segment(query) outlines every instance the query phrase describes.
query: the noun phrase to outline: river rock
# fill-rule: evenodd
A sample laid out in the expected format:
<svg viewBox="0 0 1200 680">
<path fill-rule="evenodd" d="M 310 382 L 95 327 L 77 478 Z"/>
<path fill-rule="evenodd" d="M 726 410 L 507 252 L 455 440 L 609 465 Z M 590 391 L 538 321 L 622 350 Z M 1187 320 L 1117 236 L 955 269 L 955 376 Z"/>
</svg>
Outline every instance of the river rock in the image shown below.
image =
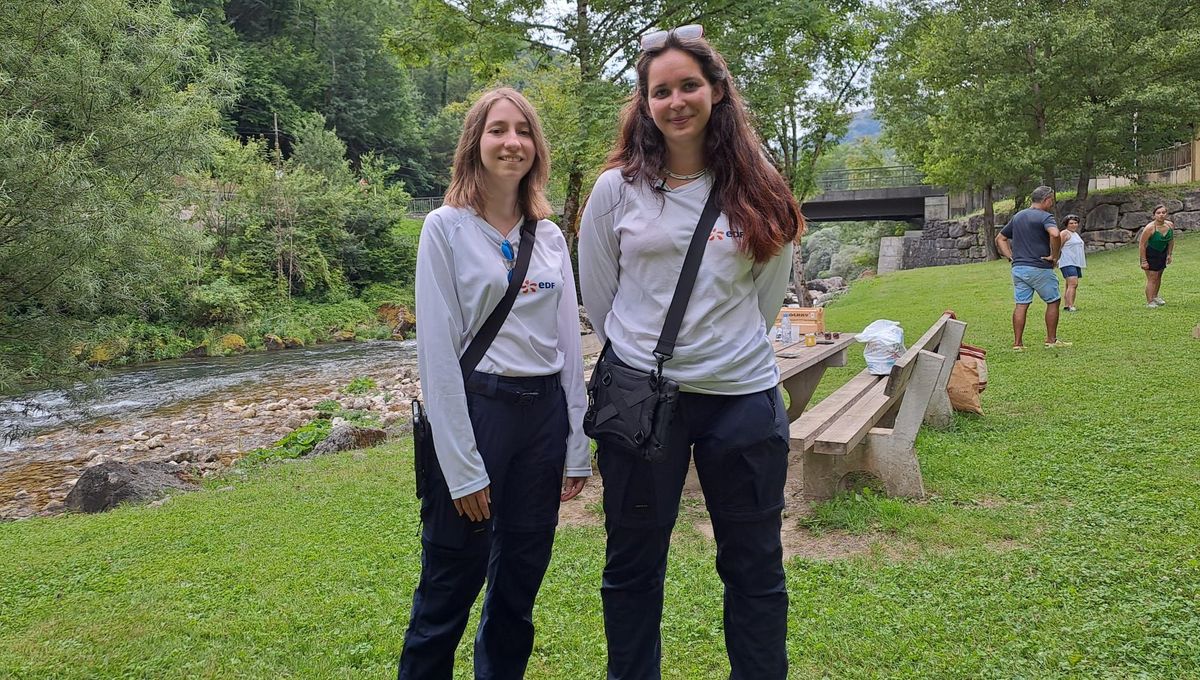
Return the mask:
<svg viewBox="0 0 1200 680">
<path fill-rule="evenodd" d="M 280 336 L 272 334 L 265 334 L 262 338 L 265 349 L 269 351 L 276 351 L 284 349 L 286 346 L 283 340 Z"/>
<path fill-rule="evenodd" d="M 196 487 L 180 480 L 169 472 L 168 466 L 158 463 L 141 463 L 133 464 L 113 462 L 107 462 L 87 469 L 66 497 L 65 504 L 68 508 L 81 512 L 92 513 L 108 510 L 123 502 L 141 502 L 157 498 L 169 489 L 191 490 Z"/>
<path fill-rule="evenodd" d="M 328 436 L 321 442 L 317 444 L 307 456 L 317 456 L 345 450 L 366 448 L 385 442 L 387 435 L 383 429 L 359 427 L 345 423 L 340 423 L 335 425 Z"/>
<path fill-rule="evenodd" d="M 164 434 L 157 434 L 145 443 L 149 449 L 161 448 L 165 445 L 166 435 Z"/>
<path fill-rule="evenodd" d="M 140 431 L 132 435 L 131 439 L 135 441 L 148 441 L 151 437 L 144 431 Z"/>
</svg>

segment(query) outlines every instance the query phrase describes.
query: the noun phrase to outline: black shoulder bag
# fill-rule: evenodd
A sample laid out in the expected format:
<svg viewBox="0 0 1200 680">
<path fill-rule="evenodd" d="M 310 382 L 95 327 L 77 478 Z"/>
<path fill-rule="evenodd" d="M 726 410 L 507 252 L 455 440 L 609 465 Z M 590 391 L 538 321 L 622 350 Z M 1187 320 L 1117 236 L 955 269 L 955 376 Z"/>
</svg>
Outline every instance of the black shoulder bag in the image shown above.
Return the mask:
<svg viewBox="0 0 1200 680">
<path fill-rule="evenodd" d="M 711 230 L 719 214 L 715 186 L 710 193 L 690 243 L 673 297 L 655 350 L 656 368 L 650 373 L 612 362 L 607 342 L 593 371 L 588 387 L 589 402 L 583 425 L 586 434 L 595 440 L 605 439 L 638 452 L 647 460 L 654 462 L 664 458 L 671 424 L 678 400 L 679 384 L 663 376 L 663 364 L 672 358 L 676 340 L 696 279 L 703 253 Z"/>
<path fill-rule="evenodd" d="M 474 370 L 494 340 L 510 311 L 525 278 L 536 240 L 536 220 L 530 218 L 525 220 L 521 227 L 521 239 L 516 263 L 512 271 L 512 276 L 504 296 L 486 320 L 460 359 L 460 366 L 464 382 Z M 432 428 L 421 400 L 413 399 L 411 403 L 414 444 L 414 464 L 416 479 L 416 498 L 423 498 L 427 490 L 427 466 L 437 464 Z"/>
</svg>

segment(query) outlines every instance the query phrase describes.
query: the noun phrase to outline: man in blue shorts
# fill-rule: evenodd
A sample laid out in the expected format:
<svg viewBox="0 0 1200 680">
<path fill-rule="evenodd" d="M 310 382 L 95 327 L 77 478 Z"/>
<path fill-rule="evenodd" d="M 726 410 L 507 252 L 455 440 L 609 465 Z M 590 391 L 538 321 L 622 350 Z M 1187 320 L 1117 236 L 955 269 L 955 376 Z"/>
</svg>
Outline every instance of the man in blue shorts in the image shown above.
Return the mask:
<svg viewBox="0 0 1200 680">
<path fill-rule="evenodd" d="M 1072 344 L 1056 338 L 1060 311 L 1060 296 L 1058 279 L 1054 269 L 1059 258 L 1061 245 L 1054 215 L 1050 211 L 1055 203 L 1055 191 L 1047 186 L 1038 186 L 1031 194 L 1031 206 L 1016 213 L 995 239 L 998 252 L 1012 263 L 1015 306 L 1012 318 L 1015 339 L 1013 348 L 1016 352 L 1024 350 L 1023 335 L 1028 310 L 1035 292 L 1047 305 L 1045 314 L 1046 332 L 1045 346 L 1049 348 L 1066 347 Z"/>
</svg>

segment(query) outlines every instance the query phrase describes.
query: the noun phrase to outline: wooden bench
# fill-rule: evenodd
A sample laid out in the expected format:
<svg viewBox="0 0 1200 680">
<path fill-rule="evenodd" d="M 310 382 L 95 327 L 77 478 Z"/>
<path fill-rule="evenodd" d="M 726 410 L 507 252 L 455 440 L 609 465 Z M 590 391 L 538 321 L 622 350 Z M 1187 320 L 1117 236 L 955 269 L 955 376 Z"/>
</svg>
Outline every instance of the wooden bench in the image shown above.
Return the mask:
<svg viewBox="0 0 1200 680">
<path fill-rule="evenodd" d="M 914 445 L 918 430 L 923 421 L 942 428 L 950 423 L 952 413 L 945 388 L 967 325 L 946 313 L 897 360 L 889 375 L 879 376 L 863 371 L 811 409 L 793 419 L 790 429 L 791 450 L 801 456 L 804 493 L 809 499 L 826 499 L 847 488 L 855 477 L 865 473 L 881 481 L 888 495 L 919 498 L 925 495 Z"/>
</svg>

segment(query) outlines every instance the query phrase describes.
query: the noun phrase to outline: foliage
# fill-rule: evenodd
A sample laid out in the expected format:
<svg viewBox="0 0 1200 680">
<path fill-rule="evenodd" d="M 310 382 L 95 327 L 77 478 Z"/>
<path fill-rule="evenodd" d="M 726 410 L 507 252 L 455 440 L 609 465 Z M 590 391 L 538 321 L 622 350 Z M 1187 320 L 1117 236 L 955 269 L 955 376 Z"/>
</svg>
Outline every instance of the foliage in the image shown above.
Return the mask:
<svg viewBox="0 0 1200 680">
<path fill-rule="evenodd" d="M 1185 283 L 1200 278 L 1200 259 L 1179 257 L 1163 279 L 1170 306 L 1152 311 L 1138 304 L 1143 276 L 1127 249 L 1091 255 L 1076 314 L 1062 319 L 1062 336 L 1077 342 L 1069 351 L 1003 352 L 1010 343 L 1011 286 L 1005 262 L 912 270 L 860 282 L 826 315 L 829 328 L 857 331 L 876 318 L 894 319 L 918 333 L 948 307 L 969 323 L 967 341 L 991 349 L 984 417 L 957 416 L 951 431 L 923 430 L 916 443 L 930 499 L 912 502 L 860 494 L 817 505 L 812 516 L 790 514 L 784 525 L 803 553 L 787 562 L 790 677 L 897 678 L 1035 677 L 1194 677 L 1200 674 L 1200 565 L 1194 552 L 1200 538 L 1198 405 L 1189 378 L 1196 341 L 1189 336 L 1199 298 Z M 0 675 L 31 677 L 378 677 L 394 673 L 420 569 L 419 503 L 413 496 L 410 440 L 357 454 L 336 454 L 300 464 L 263 466 L 211 480 L 200 492 L 176 496 L 162 508 L 126 507 L 100 514 L 0 524 Z M 563 525 L 533 618 L 540 639 L 526 676 L 533 680 L 586 677 L 605 664 L 598 573 L 604 561 L 603 527 Z M 666 583 L 662 664 L 680 678 L 717 679 L 729 676 L 721 632 L 722 585 L 713 567 L 714 545 L 684 520 L 676 525 Z M 823 397 L 863 368 L 861 353 L 851 350 L 849 366 L 827 370 L 817 397 Z M 470 675 L 471 645 L 460 645 L 455 667 Z M 1198 236 L 1181 235 L 1177 253 L 1200 247 Z M 1087 398 L 1063 398 L 1067 386 Z"/>
<path fill-rule="evenodd" d="M 370 393 L 377 390 L 377 385 L 374 379 L 365 376 L 361 376 L 353 379 L 340 390 L 343 394 L 352 395 L 361 395 Z"/>
<path fill-rule="evenodd" d="M 207 59 L 201 27 L 175 18 L 167 1 L 128 3 L 121 0 L 90 0 L 85 3 L 4 2 L 0 14 L 0 142 L 0 392 L 20 377 L 48 378 L 49 367 L 65 363 L 78 326 L 96 317 L 133 312 L 149 320 L 159 319 L 180 302 L 179 289 L 192 276 L 199 235 L 176 217 L 180 204 L 171 179 L 205 157 L 214 143 L 219 109 L 234 84 L 230 72 Z"/>
<path fill-rule="evenodd" d="M 1105 0 L 1087 3 L 1069 2 L 1036 7 L 1014 0 L 961 0 L 951 3 L 932 3 L 897 10 L 884 62 L 873 83 L 876 97 L 889 139 L 905 158 L 921 167 L 932 180 L 955 187 L 1017 187 L 1019 195 L 1038 182 L 1053 185 L 1062 177 L 1078 178 L 1077 191 L 1086 195 L 1088 178 L 1098 173 L 1136 174 L 1141 153 L 1192 137 L 1188 126 L 1200 117 L 1200 100 L 1194 75 L 1200 67 L 1200 33 L 1194 20 L 1198 7 L 1162 1 Z M 1134 16 L 1146 18 L 1132 27 L 1127 19 Z"/>
<path fill-rule="evenodd" d="M 290 432 L 274 444 L 268 447 L 259 448 L 249 452 L 238 461 L 240 466 L 252 466 L 275 460 L 291 459 L 298 458 L 307 454 L 329 435 L 332 429 L 332 421 L 318 418 Z"/>
<path fill-rule="evenodd" d="M 802 198 L 815 189 L 815 165 L 845 132 L 850 119 L 848 109 L 862 102 L 867 92 L 869 65 L 875 58 L 882 31 L 882 12 L 873 4 L 859 0 L 839 0 L 835 2 L 742 2 L 713 39 L 726 57 L 754 115 L 758 131 L 794 192 Z"/>
</svg>

